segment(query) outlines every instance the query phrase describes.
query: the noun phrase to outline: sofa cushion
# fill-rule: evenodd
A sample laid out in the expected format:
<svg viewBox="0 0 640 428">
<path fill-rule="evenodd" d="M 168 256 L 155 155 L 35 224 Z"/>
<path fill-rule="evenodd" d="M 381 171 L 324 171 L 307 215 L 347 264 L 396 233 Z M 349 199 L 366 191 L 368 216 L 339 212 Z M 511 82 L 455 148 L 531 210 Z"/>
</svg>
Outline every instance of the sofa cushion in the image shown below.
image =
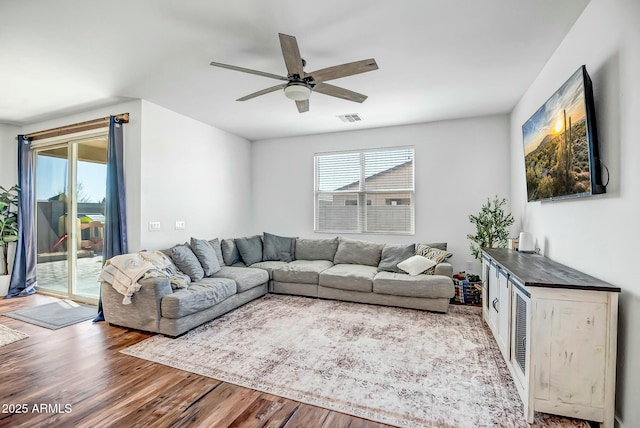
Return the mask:
<svg viewBox="0 0 640 428">
<path fill-rule="evenodd" d="M 219 272 L 214 275 L 215 278 L 226 278 L 234 280 L 237 285 L 237 292 L 240 293 L 260 285 L 267 283 L 269 280 L 269 275 L 266 270 L 255 268 L 224 266 Z"/>
<path fill-rule="evenodd" d="M 220 270 L 220 265 L 217 256 L 213 247 L 208 240 L 197 239 L 192 237 L 190 246 L 200 263 L 204 271 L 205 276 L 208 277 L 214 274 Z"/>
<path fill-rule="evenodd" d="M 307 260 L 324 260 L 333 261 L 339 244 L 339 239 L 337 238 L 325 239 L 296 239 L 295 257 L 296 259 Z"/>
<path fill-rule="evenodd" d="M 204 271 L 198 259 L 191 249 L 186 245 L 177 245 L 171 248 L 171 258 L 179 270 L 183 272 L 189 276 L 193 282 L 201 280 L 205 275 Z"/>
<path fill-rule="evenodd" d="M 398 245 L 385 245 L 382 250 L 380 262 L 378 266 L 378 271 L 401 272 L 400 268 L 398 268 L 398 263 L 402 262 L 415 255 L 415 244 L 400 244 Z"/>
<path fill-rule="evenodd" d="M 435 275 L 441 275 L 449 277 L 452 277 L 453 273 L 453 268 L 451 264 L 447 262 L 443 262 L 445 263 L 440 263 L 435 266 L 434 276 Z"/>
<path fill-rule="evenodd" d="M 265 270 L 269 275 L 269 279 L 272 280 L 273 278 L 273 270 L 277 268 L 280 268 L 287 265 L 288 263 L 287 262 L 279 261 L 263 261 L 261 262 L 255 263 L 250 267 L 255 268 L 259 268 Z"/>
<path fill-rule="evenodd" d="M 292 283 L 318 284 L 319 278 L 319 274 L 333 266 L 333 262 L 326 260 L 296 260 L 284 266 L 274 269 L 273 278 L 275 281 Z"/>
<path fill-rule="evenodd" d="M 334 259 L 334 264 L 353 264 L 371 266 L 377 267 L 380 261 L 383 244 L 366 241 L 349 239 L 350 238 L 340 238 L 339 244 Z"/>
<path fill-rule="evenodd" d="M 295 248 L 296 238 L 283 237 L 264 232 L 263 235 L 263 261 L 278 261 L 289 262 L 295 259 Z"/>
<path fill-rule="evenodd" d="M 237 248 L 235 244 L 235 240 L 230 238 L 231 239 L 223 239 L 221 242 L 221 248 L 224 264 L 227 266 L 231 266 L 241 261 L 241 259 Z"/>
<path fill-rule="evenodd" d="M 163 297 L 161 303 L 161 313 L 163 317 L 172 318 L 180 318 L 201 311 L 225 300 L 236 293 L 237 286 L 234 280 L 222 278 L 204 278 L 199 281 L 191 283 L 189 287 L 185 289 L 181 289 Z"/>
<path fill-rule="evenodd" d="M 419 255 L 414 255 L 408 259 L 401 262 L 397 265 L 400 270 L 407 273 L 412 276 L 424 273 L 431 268 L 435 267 L 436 263 L 431 260 Z"/>
<path fill-rule="evenodd" d="M 383 272 L 379 272 L 375 277 L 373 281 L 373 293 L 402 296 L 426 298 L 450 298 L 454 296 L 455 292 L 453 282 L 451 278 L 443 276 L 427 275 L 421 275 L 411 276 L 399 273 Z"/>
<path fill-rule="evenodd" d="M 225 265 L 223 256 L 221 246 L 220 240 L 217 238 L 213 238 L 215 239 L 209 240 L 209 242 L 214 249 L 215 252 L 218 259 L 219 265 L 221 266 Z"/>
<path fill-rule="evenodd" d="M 319 285 L 339 289 L 366 292 L 372 292 L 372 282 L 377 273 L 377 268 L 372 266 L 359 265 L 353 264 L 338 264 L 320 273 L 319 278 Z"/>
<path fill-rule="evenodd" d="M 241 258 L 244 263 L 248 266 L 258 262 L 263 261 L 263 247 L 262 238 L 256 234 L 255 236 L 236 238 L 235 243 Z"/>
</svg>

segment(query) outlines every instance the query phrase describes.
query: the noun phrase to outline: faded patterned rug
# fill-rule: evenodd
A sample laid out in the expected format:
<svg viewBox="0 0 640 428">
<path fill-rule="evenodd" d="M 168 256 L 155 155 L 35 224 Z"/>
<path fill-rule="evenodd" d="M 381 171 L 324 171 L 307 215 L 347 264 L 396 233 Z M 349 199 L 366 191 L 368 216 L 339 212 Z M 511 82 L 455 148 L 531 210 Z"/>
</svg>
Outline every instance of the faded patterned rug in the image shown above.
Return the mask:
<svg viewBox="0 0 640 428">
<path fill-rule="evenodd" d="M 267 295 L 174 339 L 158 335 L 125 349 L 123 353 L 231 383 L 321 407 L 388 424 L 400 426 L 452 427 L 528 427 L 519 396 L 495 341 L 481 320 L 481 308 L 451 305 L 448 315 L 422 311 L 281 295 Z M 537 413 L 535 426 L 589 426 L 583 422 Z"/>
<path fill-rule="evenodd" d="M 0 347 L 1 347 L 28 337 L 28 335 L 19 331 L 10 328 L 0 324 Z"/>
</svg>

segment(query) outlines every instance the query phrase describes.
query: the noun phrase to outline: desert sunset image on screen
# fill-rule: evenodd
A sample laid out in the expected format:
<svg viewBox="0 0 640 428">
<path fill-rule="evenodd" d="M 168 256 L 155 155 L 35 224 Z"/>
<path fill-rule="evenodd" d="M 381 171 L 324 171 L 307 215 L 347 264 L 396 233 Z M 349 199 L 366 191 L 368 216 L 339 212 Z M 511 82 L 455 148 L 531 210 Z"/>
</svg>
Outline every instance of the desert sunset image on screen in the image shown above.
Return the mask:
<svg viewBox="0 0 640 428">
<path fill-rule="evenodd" d="M 589 154 L 589 148 L 587 132 L 585 96 L 583 70 L 581 67 L 523 126 L 523 134 L 528 201 L 570 196 L 591 193 Z"/>
</svg>

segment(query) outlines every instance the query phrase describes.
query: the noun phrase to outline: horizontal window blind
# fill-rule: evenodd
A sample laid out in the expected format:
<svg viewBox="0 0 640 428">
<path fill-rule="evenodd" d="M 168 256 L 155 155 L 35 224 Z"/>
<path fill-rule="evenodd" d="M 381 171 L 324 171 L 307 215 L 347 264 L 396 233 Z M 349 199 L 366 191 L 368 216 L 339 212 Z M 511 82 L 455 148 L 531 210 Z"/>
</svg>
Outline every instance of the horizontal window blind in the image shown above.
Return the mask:
<svg viewBox="0 0 640 428">
<path fill-rule="evenodd" d="M 315 230 L 319 232 L 382 233 L 413 234 L 415 213 L 414 194 L 414 149 L 409 147 L 315 154 Z"/>
</svg>

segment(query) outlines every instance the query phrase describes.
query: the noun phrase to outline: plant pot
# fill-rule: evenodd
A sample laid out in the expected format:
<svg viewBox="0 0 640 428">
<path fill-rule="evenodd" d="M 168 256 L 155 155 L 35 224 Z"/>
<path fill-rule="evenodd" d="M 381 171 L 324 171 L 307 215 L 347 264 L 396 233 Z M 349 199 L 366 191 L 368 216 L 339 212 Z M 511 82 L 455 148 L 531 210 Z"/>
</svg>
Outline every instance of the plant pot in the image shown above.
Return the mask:
<svg viewBox="0 0 640 428">
<path fill-rule="evenodd" d="M 0 297 L 6 296 L 8 293 L 8 291 L 10 283 L 11 275 L 0 275 Z"/>
</svg>

